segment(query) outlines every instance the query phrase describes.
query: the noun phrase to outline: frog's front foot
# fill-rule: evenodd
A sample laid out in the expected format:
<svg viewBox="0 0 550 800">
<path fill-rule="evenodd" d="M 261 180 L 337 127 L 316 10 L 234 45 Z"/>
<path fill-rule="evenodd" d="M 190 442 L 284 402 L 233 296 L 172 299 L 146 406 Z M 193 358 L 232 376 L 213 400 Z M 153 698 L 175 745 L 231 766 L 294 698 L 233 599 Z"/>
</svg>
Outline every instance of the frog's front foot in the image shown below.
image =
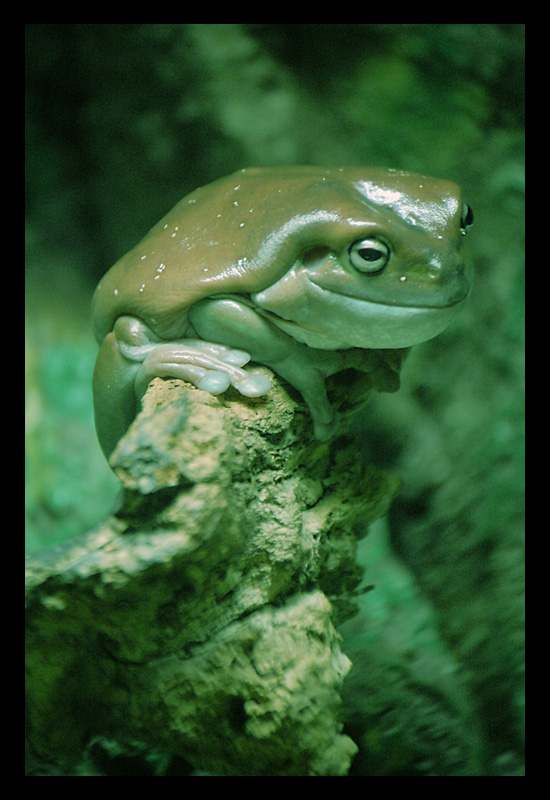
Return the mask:
<svg viewBox="0 0 550 800">
<path fill-rule="evenodd" d="M 198 388 L 214 394 L 224 393 L 231 384 L 244 396 L 257 397 L 265 394 L 271 389 L 271 382 L 268 376 L 247 372 L 241 368 L 251 359 L 248 353 L 206 341 L 189 339 L 178 341 L 154 344 L 149 347 L 136 376 L 136 395 L 142 397 L 151 381 L 156 377 L 167 377 L 180 378 L 189 382 Z"/>
<path fill-rule="evenodd" d="M 200 339 L 180 339 L 172 341 L 161 340 L 143 321 L 127 315 L 118 318 L 114 327 L 114 336 L 118 350 L 127 363 L 134 362 L 135 368 L 132 373 L 137 397 L 141 400 L 150 382 L 156 377 L 166 377 L 181 378 L 204 390 L 214 394 L 222 393 L 232 384 L 242 395 L 254 397 L 266 394 L 271 389 L 271 380 L 266 376 L 247 372 L 241 368 L 250 361 L 250 354 L 246 351 Z"/>
</svg>

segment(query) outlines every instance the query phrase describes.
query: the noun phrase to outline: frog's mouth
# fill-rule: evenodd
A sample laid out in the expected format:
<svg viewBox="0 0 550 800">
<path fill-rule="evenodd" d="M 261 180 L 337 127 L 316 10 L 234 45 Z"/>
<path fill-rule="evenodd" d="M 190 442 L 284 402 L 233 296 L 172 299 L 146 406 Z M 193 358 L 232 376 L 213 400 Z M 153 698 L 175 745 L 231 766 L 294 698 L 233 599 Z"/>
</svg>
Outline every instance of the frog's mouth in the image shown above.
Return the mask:
<svg viewBox="0 0 550 800">
<path fill-rule="evenodd" d="M 353 347 L 379 349 L 408 347 L 433 338 L 446 328 L 459 311 L 464 297 L 448 305 L 439 307 L 391 305 L 351 297 L 321 287 L 310 280 L 300 286 L 301 292 L 291 295 L 275 291 L 276 285 L 250 296 L 258 310 L 275 325 L 298 341 L 314 348 L 327 349 L 345 349 Z"/>
<path fill-rule="evenodd" d="M 430 269 L 426 269 L 426 278 L 424 288 L 414 276 L 408 281 L 406 274 L 397 281 L 394 275 L 393 285 L 387 281 L 377 281 L 377 275 L 373 278 L 362 276 L 363 280 L 349 282 L 350 276 L 343 271 L 333 272 L 310 270 L 295 273 L 303 288 L 305 283 L 312 284 L 322 290 L 382 305 L 419 308 L 447 308 L 463 301 L 468 295 L 472 286 L 472 268 L 462 259 L 457 259 L 456 263 L 442 271 L 435 262 Z M 291 270 L 285 277 L 289 279 L 295 270 Z"/>
</svg>

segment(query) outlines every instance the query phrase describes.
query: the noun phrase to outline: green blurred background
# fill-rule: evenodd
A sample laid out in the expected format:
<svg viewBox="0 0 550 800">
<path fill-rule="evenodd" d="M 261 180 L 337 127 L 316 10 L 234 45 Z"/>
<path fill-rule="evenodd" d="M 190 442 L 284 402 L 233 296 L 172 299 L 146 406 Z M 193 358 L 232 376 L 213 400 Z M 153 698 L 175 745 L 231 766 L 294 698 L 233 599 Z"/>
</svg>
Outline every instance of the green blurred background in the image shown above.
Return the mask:
<svg viewBox="0 0 550 800">
<path fill-rule="evenodd" d="M 90 297 L 100 276 L 181 197 L 198 186 L 246 166 L 302 163 L 379 165 L 412 170 L 460 182 L 476 217 L 469 243 L 476 270 L 475 290 L 463 315 L 440 337 L 415 348 L 405 365 L 401 392 L 379 396 L 356 417 L 355 428 L 367 460 L 401 475 L 404 487 L 390 515 L 365 541 L 366 582 L 378 585 L 365 598 L 361 615 L 345 629 L 353 660 L 365 659 L 365 638 L 375 636 L 364 670 L 355 670 L 361 684 L 347 704 L 359 708 L 355 739 L 363 739 L 355 775 L 521 775 L 522 722 L 523 540 L 523 24 L 30 24 L 26 25 L 27 249 L 27 547 L 34 552 L 90 528 L 107 514 L 118 488 L 101 454 L 93 430 L 90 383 L 96 351 L 89 320 Z M 456 765 L 447 739 L 441 749 L 399 714 L 397 740 L 388 735 L 388 708 L 363 708 L 358 700 L 376 693 L 364 675 L 380 675 L 383 684 L 395 663 L 411 684 L 419 684 L 459 723 Z M 410 698 L 398 696 L 390 708 L 410 707 Z M 419 654 L 436 653 L 423 668 L 418 666 Z"/>
</svg>

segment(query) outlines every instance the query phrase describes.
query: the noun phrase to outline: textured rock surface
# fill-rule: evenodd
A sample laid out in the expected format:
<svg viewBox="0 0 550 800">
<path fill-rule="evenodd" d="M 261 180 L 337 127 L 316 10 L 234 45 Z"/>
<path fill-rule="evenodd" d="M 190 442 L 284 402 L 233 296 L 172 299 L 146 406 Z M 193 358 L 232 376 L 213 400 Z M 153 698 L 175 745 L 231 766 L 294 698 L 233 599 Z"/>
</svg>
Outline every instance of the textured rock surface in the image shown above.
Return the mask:
<svg viewBox="0 0 550 800">
<path fill-rule="evenodd" d="M 179 755 L 198 767 L 219 775 L 345 775 L 357 746 L 341 732 L 340 689 L 350 666 L 334 626 L 355 612 L 354 592 L 362 576 L 355 560 L 357 539 L 366 534 L 368 522 L 385 513 L 398 486 L 394 477 L 360 464 L 354 443 L 344 437 L 324 445 L 313 439 L 308 415 L 277 381 L 267 398 L 252 400 L 229 394 L 216 398 L 179 381 L 154 380 L 146 394 L 142 411 L 113 454 L 111 463 L 124 489 L 120 508 L 98 528 L 28 561 L 27 602 L 27 672 L 28 734 L 32 751 L 47 761 L 74 764 L 94 737 L 136 742 Z"/>
</svg>

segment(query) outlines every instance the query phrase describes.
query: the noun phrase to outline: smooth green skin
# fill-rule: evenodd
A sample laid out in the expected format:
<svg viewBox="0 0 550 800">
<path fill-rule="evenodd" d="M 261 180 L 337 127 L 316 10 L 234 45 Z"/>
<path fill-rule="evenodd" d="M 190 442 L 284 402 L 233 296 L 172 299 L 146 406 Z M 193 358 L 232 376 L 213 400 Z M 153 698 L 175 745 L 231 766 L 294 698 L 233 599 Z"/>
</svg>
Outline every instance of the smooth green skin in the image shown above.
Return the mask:
<svg viewBox="0 0 550 800">
<path fill-rule="evenodd" d="M 147 385 L 155 377 L 181 377 L 215 394 L 226 390 L 231 382 L 243 395 L 260 396 L 270 390 L 270 379 L 241 369 L 248 359 L 268 366 L 300 391 L 311 411 L 317 436 L 324 441 L 336 432 L 337 418 L 326 395 L 325 378 L 349 367 L 370 373 L 376 364 L 375 351 L 408 347 L 439 334 L 449 323 L 469 293 L 473 274 L 463 255 L 463 237 L 471 220 L 457 184 L 411 173 L 367 167 L 323 168 L 297 167 L 246 169 L 201 188 L 181 200 L 138 244 L 112 267 L 97 287 L 93 301 L 94 332 L 101 346 L 94 375 L 94 400 L 98 437 L 107 458 L 134 418 Z M 364 240 L 371 262 L 351 253 L 351 245 Z"/>
</svg>

